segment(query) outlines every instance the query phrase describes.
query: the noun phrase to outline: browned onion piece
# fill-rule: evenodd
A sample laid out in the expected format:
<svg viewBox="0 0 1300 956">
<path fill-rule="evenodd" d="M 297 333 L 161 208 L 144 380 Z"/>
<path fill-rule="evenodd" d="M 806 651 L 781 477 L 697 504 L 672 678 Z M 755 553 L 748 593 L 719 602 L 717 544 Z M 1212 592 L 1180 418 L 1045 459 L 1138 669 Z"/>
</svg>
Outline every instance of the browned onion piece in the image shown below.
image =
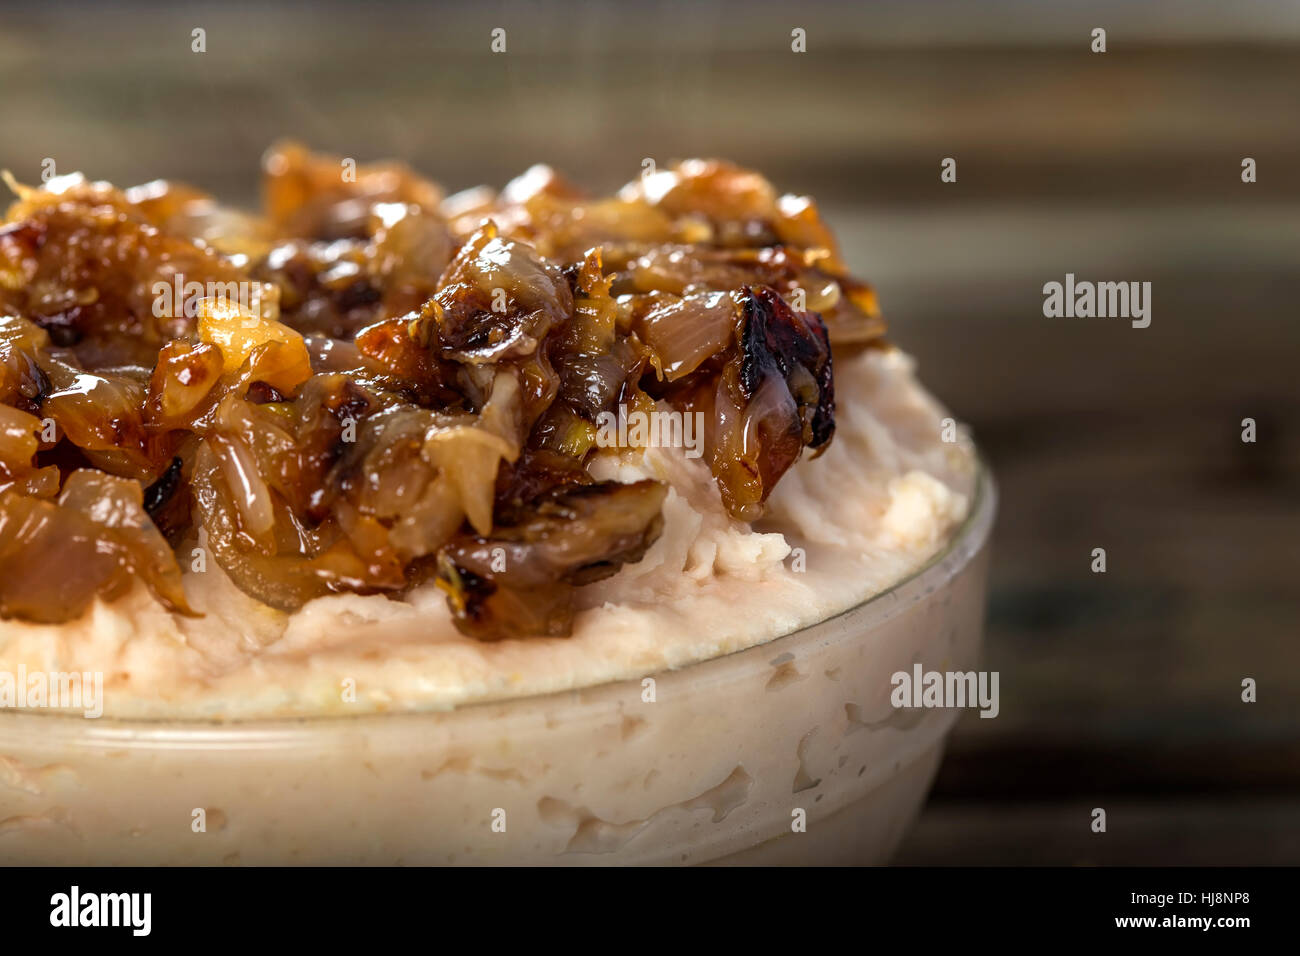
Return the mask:
<svg viewBox="0 0 1300 956">
<path fill-rule="evenodd" d="M 636 180 L 625 187 L 621 194 L 625 198 L 641 199 L 674 215 L 697 213 L 719 222 L 762 222 L 777 218 L 776 194 L 770 183 L 759 174 L 724 161 L 692 159 Z"/>
<path fill-rule="evenodd" d="M 740 347 L 719 377 L 715 395 L 711 465 L 724 501 L 732 516 L 749 522 L 762 515 L 762 507 L 780 477 L 799 457 L 804 446 L 820 450 L 830 441 L 834 431 L 834 403 L 831 354 L 825 327 L 815 313 L 795 313 L 776 292 L 767 288 L 745 288 L 736 294 L 743 313 Z"/>
<path fill-rule="evenodd" d="M 420 321 L 435 335 L 439 348 L 446 356 L 465 363 L 484 364 L 532 355 L 549 331 L 567 320 L 574 307 L 572 294 L 558 267 L 543 260 L 528 243 L 501 238 L 490 224 L 476 232 L 461 249 L 442 278 L 438 292 L 426 305 Z"/>
<path fill-rule="evenodd" d="M 806 310 L 819 312 L 827 327 L 831 341 L 840 344 L 869 341 L 881 337 L 885 327 L 871 286 L 850 277 L 826 271 L 827 261 L 781 245 L 762 248 L 723 249 L 662 244 L 649 250 L 629 262 L 624 279 L 615 286 L 621 291 L 660 292 L 688 295 L 706 290 L 734 290 L 746 285 L 768 285 L 787 298 L 801 292 Z"/>
<path fill-rule="evenodd" d="M 34 416 L 5 405 L 0 405 L 0 492 L 13 487 L 33 497 L 48 498 L 58 493 L 60 481 L 59 469 L 53 465 L 41 467 L 36 464 L 36 457 L 40 447 L 41 421 Z"/>
<path fill-rule="evenodd" d="M 120 375 L 111 376 L 82 372 L 70 384 L 49 394 L 41 405 L 42 414 L 53 419 L 62 435 L 81 450 L 98 468 L 117 474 L 139 478 L 152 477 L 156 470 L 156 463 L 150 458 L 144 421 L 145 386 L 139 381 Z"/>
<path fill-rule="evenodd" d="M 567 635 L 572 619 L 572 588 L 614 574 L 623 564 L 639 561 L 661 533 L 661 507 L 667 488 L 658 482 L 647 480 L 632 483 L 605 482 L 554 489 L 530 503 L 530 512 L 517 523 L 496 527 L 491 536 L 465 535 L 438 552 L 438 582 L 447 591 L 458 628 L 474 637 L 489 640 L 512 634 Z"/>
<path fill-rule="evenodd" d="M 156 352 L 165 340 L 192 332 L 193 316 L 186 314 L 184 294 L 178 302 L 174 293 L 176 277 L 207 287 L 207 283 L 237 283 L 244 277 L 238 268 L 212 250 L 185 237 L 163 233 L 118 191 L 104 184 L 60 180 L 60 191 L 31 190 L 10 211 L 10 219 L 38 238 L 22 258 L 23 281 L 0 298 L 11 302 L 13 310 L 47 329 L 55 345 L 76 347 L 86 366 L 131 365 L 152 369 Z"/>
<path fill-rule="evenodd" d="M 265 254 L 270 232 L 263 220 L 250 214 L 221 205 L 210 195 L 184 183 L 156 180 L 125 190 L 124 194 L 127 201 L 153 223 L 167 232 L 202 242 L 225 254 L 236 254 L 258 257 Z"/>
<path fill-rule="evenodd" d="M 633 328 L 654 353 L 666 381 L 675 381 L 693 372 L 709 359 L 723 352 L 733 342 L 739 323 L 739 310 L 731 295 L 724 292 L 708 292 L 680 297 L 655 293 L 643 297 L 627 296 L 628 300 L 641 300 L 630 304 L 634 310 Z"/>
<path fill-rule="evenodd" d="M 41 500 L 9 491 L 0 493 L 0 614 L 48 624 L 78 617 L 96 596 L 111 600 L 128 591 L 136 579 L 143 580 L 157 599 L 173 611 L 191 613 L 181 586 L 181 574 L 169 545 L 144 512 L 141 487 L 137 482 L 89 470 L 77 470 L 67 480 L 57 502 Z"/>
<path fill-rule="evenodd" d="M 352 164 L 352 177 L 345 176 L 347 164 L 341 157 L 310 154 L 301 144 L 285 142 L 274 145 L 263 158 L 265 207 L 271 222 L 281 235 L 328 239 L 351 237 L 363 234 L 370 224 L 370 214 L 375 203 L 413 203 L 425 210 L 435 211 L 442 198 L 441 189 L 400 163 Z"/>
<path fill-rule="evenodd" d="M 213 403 L 213 392 L 223 371 L 223 356 L 218 346 L 205 343 L 194 345 L 178 340 L 167 343 L 159 352 L 157 364 L 151 376 L 145 412 L 145 424 L 157 430 L 190 427 L 202 419 Z"/>
<path fill-rule="evenodd" d="M 0 315 L 0 402 L 35 410 L 46 392 L 50 390 L 50 382 L 40 366 L 38 357 L 50 344 L 48 332 L 36 325 L 15 315 Z"/>
<path fill-rule="evenodd" d="M 235 497 L 241 490 L 232 489 L 214 451 L 205 443 L 197 453 L 192 480 L 196 510 L 205 533 L 199 543 L 209 546 L 216 561 L 240 589 L 272 607 L 293 611 L 307 601 L 339 590 L 363 593 L 400 589 L 407 583 L 395 556 L 375 554 L 368 560 L 357 552 L 342 529 L 332 523 L 320 528 L 309 528 L 295 521 L 281 503 L 272 500 L 274 553 L 263 553 L 248 541 L 241 524 L 240 506 Z"/>
<path fill-rule="evenodd" d="M 451 407 L 461 404 L 461 396 L 456 389 L 456 373 L 451 363 L 440 359 L 433 351 L 418 344 L 410 333 L 411 316 L 400 316 L 378 322 L 361 329 L 355 336 L 355 350 L 359 353 L 357 365 L 367 362 L 381 374 L 391 377 L 395 386 L 412 391 L 422 404 Z"/>
</svg>

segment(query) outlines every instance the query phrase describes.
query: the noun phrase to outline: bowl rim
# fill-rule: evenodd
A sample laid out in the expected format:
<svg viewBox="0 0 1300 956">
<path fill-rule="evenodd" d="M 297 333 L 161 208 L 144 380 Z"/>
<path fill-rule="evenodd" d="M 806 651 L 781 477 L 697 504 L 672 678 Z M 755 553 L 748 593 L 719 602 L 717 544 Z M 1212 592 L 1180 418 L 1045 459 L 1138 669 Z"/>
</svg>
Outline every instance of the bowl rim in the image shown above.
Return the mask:
<svg viewBox="0 0 1300 956">
<path fill-rule="evenodd" d="M 976 451 L 972 506 L 945 546 L 914 571 L 886 589 L 827 618 L 761 642 L 675 668 L 664 669 L 629 679 L 615 679 L 571 689 L 470 702 L 450 709 L 218 719 L 187 717 L 100 717 L 90 720 L 77 714 L 48 710 L 0 709 L 0 730 L 6 737 L 30 729 L 48 737 L 60 737 L 93 746 L 183 748 L 211 746 L 244 748 L 281 747 L 314 731 L 398 727 L 401 723 L 437 719 L 473 720 L 477 716 L 493 717 L 544 701 L 566 699 L 572 706 L 582 702 L 592 709 L 602 708 L 617 688 L 637 685 L 647 677 L 685 679 L 703 682 L 728 678 L 738 665 L 761 660 L 765 666 L 797 646 L 831 644 L 883 624 L 948 583 L 987 546 L 996 516 L 998 491 L 987 461 Z"/>
</svg>

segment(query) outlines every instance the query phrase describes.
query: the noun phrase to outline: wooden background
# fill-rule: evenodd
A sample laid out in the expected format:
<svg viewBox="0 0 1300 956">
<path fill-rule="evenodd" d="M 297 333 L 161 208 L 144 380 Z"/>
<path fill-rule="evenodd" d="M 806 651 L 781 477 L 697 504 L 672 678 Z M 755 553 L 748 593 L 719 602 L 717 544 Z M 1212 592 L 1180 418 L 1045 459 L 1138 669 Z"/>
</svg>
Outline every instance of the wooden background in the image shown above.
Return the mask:
<svg viewBox="0 0 1300 956">
<path fill-rule="evenodd" d="M 254 202 L 258 154 L 286 134 L 360 160 L 397 155 L 453 188 L 503 180 L 541 160 L 598 189 L 635 177 L 644 158 L 722 155 L 764 170 L 783 188 L 817 195 L 859 272 L 876 283 L 896 341 L 918 356 L 925 380 L 974 431 L 1002 487 L 988 625 L 988 668 L 1001 671 L 1001 717 L 962 720 L 925 813 L 899 855 L 900 863 L 1300 863 L 1300 624 L 1297 543 L 1300 538 L 1300 14 L 1285 4 L 1103 4 L 1062 10 L 1010 0 L 989 4 L 596 4 L 111 6 L 55 3 L 0 13 L 0 165 L 33 182 L 44 159 L 124 184 L 164 175 L 191 180 L 234 202 Z M 1137 331 L 1121 320 L 1043 318 L 1041 286 L 1069 271 L 1082 278 L 1153 282 L 1153 325 Z M 1108 28 L 1108 52 L 1089 52 L 1091 27 Z M 939 183 L 939 161 L 958 159 L 958 183 Z M 507 54 L 489 53 L 490 29 L 507 29 Z M 1108 809 L 1108 833 L 1089 832 L 1090 810 Z M 1239 701 L 1243 677 L 1259 681 L 1258 703 Z M 1108 551 L 1107 574 L 1089 572 L 1093 547 Z M 1259 182 L 1241 183 L 1240 161 L 1257 159 Z M 808 53 L 790 52 L 792 28 L 807 30 Z M 1258 421 L 1258 442 L 1240 442 L 1241 419 Z M 193 28 L 206 30 L 207 53 L 190 52 Z"/>
</svg>

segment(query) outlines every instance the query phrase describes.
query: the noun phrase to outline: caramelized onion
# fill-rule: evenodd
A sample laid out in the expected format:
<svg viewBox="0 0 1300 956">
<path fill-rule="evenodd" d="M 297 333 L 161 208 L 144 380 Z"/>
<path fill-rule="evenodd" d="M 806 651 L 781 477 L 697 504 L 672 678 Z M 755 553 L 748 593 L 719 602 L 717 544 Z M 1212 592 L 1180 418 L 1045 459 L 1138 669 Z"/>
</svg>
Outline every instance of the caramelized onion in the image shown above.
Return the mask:
<svg viewBox="0 0 1300 956">
<path fill-rule="evenodd" d="M 420 320 L 435 333 L 438 346 L 449 358 L 468 363 L 487 364 L 534 353 L 542 339 L 554 328 L 565 321 L 573 310 L 572 294 L 558 267 L 543 260 L 529 244 L 501 238 L 490 224 L 476 232 L 461 249 L 442 278 L 437 294 L 427 303 Z"/>
<path fill-rule="evenodd" d="M 61 436 L 80 449 L 97 467 L 115 474 L 139 478 L 150 477 L 155 469 L 147 445 L 148 439 L 143 415 L 146 387 L 141 381 L 122 375 L 79 373 L 69 384 L 50 393 L 41 404 L 41 413 L 54 421 Z"/>
<path fill-rule="evenodd" d="M 633 328 L 657 357 L 659 366 L 665 380 L 672 382 L 693 372 L 709 359 L 725 350 L 732 342 L 739 324 L 738 309 L 730 293 L 712 292 L 680 297 L 657 293 L 642 297 L 627 296 L 630 305 L 636 298 Z"/>
<path fill-rule="evenodd" d="M 110 600 L 128 590 L 136 578 L 143 581 L 162 604 L 179 613 L 191 613 L 181 586 L 180 572 L 170 547 L 144 511 L 141 486 L 136 482 L 87 469 L 71 473 L 57 502 L 41 500 L 11 490 L 0 493 L 0 613 L 39 622 L 56 622 L 80 615 L 97 595 Z"/>
<path fill-rule="evenodd" d="M 829 442 L 834 431 L 831 355 L 825 327 L 814 313 L 796 314 L 773 290 L 744 288 L 737 295 L 744 313 L 740 347 L 717 381 L 711 464 L 727 509 L 740 520 L 753 520 L 782 474 L 798 459 L 804 446 L 819 450 Z"/>
<path fill-rule="evenodd" d="M 457 621 L 466 632 L 486 640 L 517 633 L 561 636 L 568 633 L 572 612 L 572 588 L 608 576 L 625 563 L 638 561 L 658 536 L 662 525 L 661 509 L 667 488 L 649 480 L 628 484 L 608 482 L 561 488 L 543 495 L 531 503 L 531 513 L 521 522 L 496 528 L 491 536 L 466 535 L 439 551 L 438 582 L 448 594 Z"/>
<path fill-rule="evenodd" d="M 39 365 L 37 358 L 50 344 L 48 332 L 36 325 L 15 315 L 0 315 L 0 402 L 22 407 L 36 407 L 51 384 Z"/>
<path fill-rule="evenodd" d="M 171 547 L 202 548 L 246 594 L 285 611 L 332 592 L 400 594 L 433 575 L 446 592 L 458 627 L 479 638 L 569 633 L 574 589 L 639 559 L 660 532 L 663 485 L 596 483 L 588 472 L 603 414 L 668 406 L 705 415 L 708 461 L 726 509 L 739 521 L 757 518 L 776 483 L 804 451 L 825 449 L 834 429 L 830 342 L 869 341 L 884 330 L 871 288 L 848 274 L 833 238 L 810 199 L 783 196 L 758 174 L 718 161 L 687 161 L 636 181 L 614 197 L 590 198 L 549 169 L 536 166 L 498 192 L 479 190 L 444 200 L 441 189 L 399 164 L 356 164 L 284 143 L 267 154 L 264 215 L 239 214 L 183 183 L 154 182 L 125 192 L 74 175 L 19 194 L 0 230 L 0 616 L 64 621 L 142 581 L 167 607 L 187 612 Z"/>
<path fill-rule="evenodd" d="M 53 465 L 41 467 L 36 464 L 36 457 L 40 447 L 40 434 L 43 428 L 41 420 L 12 407 L 0 405 L 0 492 L 13 487 L 30 496 L 45 498 L 58 494 L 60 480 L 59 469 Z"/>
</svg>

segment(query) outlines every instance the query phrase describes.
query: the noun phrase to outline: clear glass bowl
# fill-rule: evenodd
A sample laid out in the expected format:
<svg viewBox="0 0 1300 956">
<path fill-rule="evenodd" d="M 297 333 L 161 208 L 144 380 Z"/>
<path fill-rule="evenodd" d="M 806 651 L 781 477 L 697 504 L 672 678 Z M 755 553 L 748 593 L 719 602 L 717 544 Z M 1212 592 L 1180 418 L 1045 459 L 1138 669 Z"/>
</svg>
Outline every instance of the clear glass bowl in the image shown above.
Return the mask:
<svg viewBox="0 0 1300 956">
<path fill-rule="evenodd" d="M 981 467 L 970 515 L 946 549 L 915 575 L 847 612 L 757 647 L 638 681 L 607 684 L 578 691 L 467 706 L 450 712 L 216 724 L 98 719 L 10 711 L 0 713 L 0 862 L 7 864 L 490 864 L 880 863 L 888 860 L 923 801 L 958 711 L 894 709 L 890 676 L 921 663 L 926 670 L 974 670 L 981 650 L 989 535 L 997 501 L 991 476 Z"/>
</svg>

